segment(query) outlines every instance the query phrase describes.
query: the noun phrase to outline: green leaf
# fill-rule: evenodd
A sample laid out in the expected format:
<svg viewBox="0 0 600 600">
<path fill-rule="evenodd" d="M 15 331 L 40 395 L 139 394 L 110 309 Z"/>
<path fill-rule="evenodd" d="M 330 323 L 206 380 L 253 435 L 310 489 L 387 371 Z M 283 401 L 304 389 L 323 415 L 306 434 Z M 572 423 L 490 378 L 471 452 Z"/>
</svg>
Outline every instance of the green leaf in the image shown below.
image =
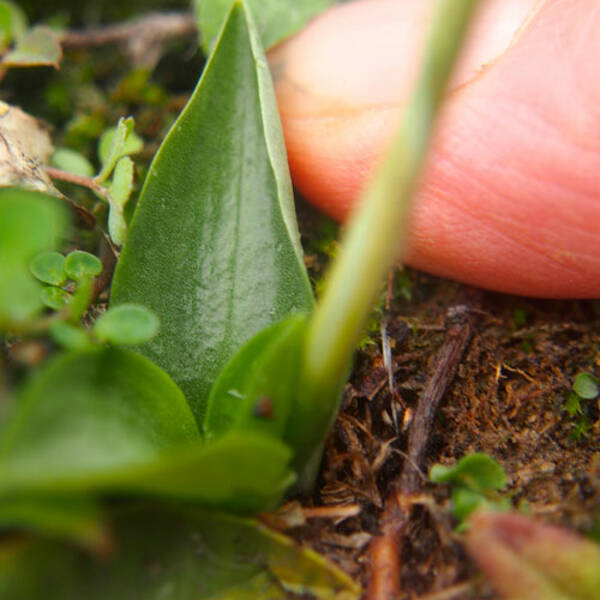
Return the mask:
<svg viewBox="0 0 600 600">
<path fill-rule="evenodd" d="M 32 273 L 39 281 L 55 286 L 59 286 L 63 285 L 66 279 L 65 268 L 65 257 L 60 253 L 52 251 L 41 253 L 34 257 L 30 264 L 30 269 Z"/>
<path fill-rule="evenodd" d="M 100 183 L 108 179 L 119 159 L 125 156 L 138 152 L 143 149 L 143 141 L 134 131 L 134 120 L 132 116 L 125 118 L 120 118 L 116 127 L 109 128 L 102 133 L 98 143 L 98 155 L 102 164 L 101 171 L 96 178 Z"/>
<path fill-rule="evenodd" d="M 62 170 L 82 176 L 87 177 L 92 177 L 94 174 L 94 167 L 86 157 L 81 153 L 69 148 L 57 148 L 51 156 L 51 161 L 54 166 Z"/>
<path fill-rule="evenodd" d="M 152 339 L 159 332 L 159 321 L 155 314 L 144 306 L 133 304 L 124 304 L 117 307 L 111 308 L 99 317 L 94 326 L 94 334 L 98 340 L 115 344 L 136 345 L 144 343 Z"/>
<path fill-rule="evenodd" d="M 285 594 L 285 590 L 323 600 L 358 600 L 361 592 L 359 586 L 332 564 L 310 550 L 302 549 L 285 537 L 270 531 L 256 522 L 216 513 L 195 510 L 142 508 L 129 507 L 114 513 L 111 529 L 114 533 L 114 553 L 100 560 L 94 559 L 75 549 L 50 541 L 26 542 L 0 548 L 0 598 L 19 600 L 72 600 L 84 598 L 88 600 L 131 600 L 136 597 L 148 600 L 193 600 L 274 599 L 296 597 Z"/>
<path fill-rule="evenodd" d="M 2 45 L 6 46 L 14 40 L 21 38 L 24 34 L 27 28 L 27 17 L 21 8 L 13 2 L 0 1 L 0 33 L 2 40 Z"/>
<path fill-rule="evenodd" d="M 15 48 L 4 56 L 2 60 L 2 65 L 6 67 L 52 66 L 58 69 L 62 56 L 62 52 L 61 47 L 55 34 L 48 27 L 42 26 L 37 26 L 25 32 L 23 36 L 18 39 Z"/>
<path fill-rule="evenodd" d="M 161 332 L 140 351 L 164 368 L 184 390 L 199 423 L 203 416 L 209 392 L 220 371 L 240 347 L 255 334 L 292 313 L 309 310 L 313 304 L 312 293 L 302 259 L 286 156 L 269 70 L 243 4 L 235 3 L 217 46 L 192 97 L 158 151 L 145 183 L 113 281 L 111 302 L 116 305 L 126 302 L 141 303 L 155 311 L 161 320 Z"/>
<path fill-rule="evenodd" d="M 84 251 L 76 250 L 68 254 L 66 258 L 64 268 L 67 276 L 75 281 L 80 281 L 83 279 L 96 277 L 102 272 L 103 266 L 99 258 L 92 254 Z"/>
<path fill-rule="evenodd" d="M 312 18 L 334 4 L 335 0 L 246 0 L 246 4 L 249 6 L 256 21 L 262 44 L 267 49 L 299 30 Z M 198 25 L 202 35 L 202 44 L 204 51 L 208 54 L 214 43 L 232 4 L 232 0 L 195 0 L 195 8 Z"/>
<path fill-rule="evenodd" d="M 92 343 L 87 332 L 81 328 L 66 322 L 60 321 L 56 321 L 49 327 L 49 332 L 55 342 L 63 348 L 71 350 L 82 350 L 88 348 Z"/>
<path fill-rule="evenodd" d="M 42 289 L 40 294 L 40 298 L 43 305 L 54 310 L 58 311 L 67 306 L 72 301 L 73 297 L 70 293 L 60 288 L 52 286 L 49 286 Z"/>
<path fill-rule="evenodd" d="M 122 246 L 126 240 L 127 232 L 127 225 L 123 210 L 121 207 L 111 204 L 109 209 L 108 226 L 108 233 L 113 243 L 117 246 Z"/>
<path fill-rule="evenodd" d="M 478 492 L 503 489 L 506 485 L 506 473 L 500 464 L 489 455 L 482 453 L 473 453 L 463 457 L 452 467 L 436 464 L 430 470 L 430 480 L 435 483 L 455 483 L 466 487 L 471 490 Z"/>
<path fill-rule="evenodd" d="M 291 452 L 287 446 L 277 440 L 251 432 L 233 432 L 213 442 L 205 445 L 198 443 L 166 453 L 161 459 L 138 467 L 133 467 L 116 474 L 113 480 L 104 488 L 132 492 L 140 492 L 194 501 L 221 509 L 252 514 L 262 511 L 275 509 L 281 501 L 284 493 L 294 482 L 295 478 L 289 468 Z"/>
<path fill-rule="evenodd" d="M 184 397 L 169 377 L 146 359 L 130 352 L 114 349 L 95 348 L 84 352 L 75 352 L 60 356 L 43 369 L 25 388 L 15 406 L 14 412 L 1 432 L 0 441 L 0 495 L 12 489 L 42 487 L 52 491 L 52 483 L 66 482 L 93 479 L 95 475 L 130 464 L 154 460 L 167 448 L 199 439 L 197 429 Z"/>
<path fill-rule="evenodd" d="M 58 200 L 40 193 L 14 189 L 5 188 L 0 190 L 0 291 L 0 330 L 10 323 L 15 324 L 23 323 L 35 315 L 42 307 L 40 296 L 41 287 L 33 278 L 28 267 L 30 261 L 36 254 L 53 246 L 58 237 L 62 234 L 66 224 L 66 212 Z"/>
<path fill-rule="evenodd" d="M 581 399 L 593 399 L 597 397 L 600 392 L 598 379 L 591 374 L 586 372 L 582 372 L 577 374 L 573 382 L 573 390 Z"/>
<path fill-rule="evenodd" d="M 8 498 L 0 498 L 0 529 L 15 528 L 44 533 L 53 537 L 69 538 L 86 547 L 96 551 L 106 550 L 108 545 L 107 535 L 103 525 L 98 506 L 88 498 L 65 497 L 35 498 L 18 496 Z"/>
<path fill-rule="evenodd" d="M 207 439 L 220 436 L 233 429 L 246 431 L 253 430 L 261 431 L 282 438 L 292 409 L 298 382 L 306 319 L 302 314 L 293 316 L 262 331 L 255 336 L 237 352 L 218 377 L 209 397 L 204 424 L 204 432 Z"/>
<path fill-rule="evenodd" d="M 489 505 L 485 496 L 478 492 L 462 487 L 455 487 L 452 492 L 451 496 L 453 509 L 452 510 L 453 515 L 459 522 L 463 522 L 467 517 L 470 514 L 478 508 Z"/>
<path fill-rule="evenodd" d="M 579 395 L 574 392 L 570 392 L 567 397 L 565 401 L 565 409 L 570 417 L 572 418 L 577 415 L 581 415 L 583 413 L 581 405 L 581 399 Z"/>
<path fill-rule="evenodd" d="M 291 451 L 280 442 L 250 433 L 239 433 L 228 435 L 209 445 L 202 444 L 194 418 L 181 392 L 167 375 L 145 358 L 131 352 L 112 348 L 94 348 L 60 356 L 43 369 L 24 389 L 0 434 L 0 498 L 7 498 L 15 494 L 39 497 L 61 496 L 116 492 L 143 493 L 189 499 L 234 510 L 257 511 L 274 507 L 292 481 L 288 466 Z"/>
<path fill-rule="evenodd" d="M 108 224 L 108 229 L 110 237 L 115 244 L 121 246 L 125 242 L 127 231 L 127 224 L 124 215 L 124 208 L 133 190 L 134 178 L 134 166 L 133 162 L 129 157 L 125 156 L 118 161 L 115 168 L 113 178 L 109 186 L 110 196 L 110 204 Z"/>
<path fill-rule="evenodd" d="M 109 188 L 112 200 L 115 206 L 123 208 L 127 202 L 133 190 L 134 174 L 134 165 L 132 160 L 127 155 L 118 161 L 115 167 L 113 178 Z"/>
<path fill-rule="evenodd" d="M 479 509 L 485 509 L 489 511 L 500 512 L 510 511 L 511 505 L 509 497 L 492 497 L 486 496 L 481 493 L 465 487 L 457 486 L 452 491 L 451 497 L 452 501 L 452 514 L 459 523 L 457 530 L 459 532 L 467 531 L 469 524 L 464 520 L 475 511 Z"/>
</svg>

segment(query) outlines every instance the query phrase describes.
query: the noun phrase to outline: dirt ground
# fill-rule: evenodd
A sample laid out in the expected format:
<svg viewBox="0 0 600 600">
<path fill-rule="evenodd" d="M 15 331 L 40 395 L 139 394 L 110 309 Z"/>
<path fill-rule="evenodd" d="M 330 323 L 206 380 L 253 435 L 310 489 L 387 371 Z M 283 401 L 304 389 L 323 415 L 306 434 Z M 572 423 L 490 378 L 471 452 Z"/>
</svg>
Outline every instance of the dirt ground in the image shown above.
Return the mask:
<svg viewBox="0 0 600 600">
<path fill-rule="evenodd" d="M 367 587 L 373 568 L 368 546 L 380 530 L 380 519 L 387 495 L 394 488 L 406 459 L 407 445 L 413 417 L 428 379 L 442 359 L 439 354 L 451 322 L 447 318 L 458 306 L 467 307 L 473 330 L 454 376 L 446 388 L 428 436 L 424 467 L 421 471 L 419 491 L 406 499 L 411 503 L 410 518 L 401 538 L 399 557 L 401 598 L 460 599 L 497 597 L 465 553 L 451 517 L 447 486 L 429 484 L 426 473 L 433 463 L 451 464 L 466 454 L 477 451 L 488 453 L 500 462 L 508 474 L 508 494 L 514 507 L 542 520 L 585 532 L 597 531 L 600 514 L 600 414 L 598 400 L 582 401 L 583 414 L 571 417 L 564 408 L 575 375 L 582 371 L 600 374 L 600 301 L 544 301 L 469 290 L 465 286 L 407 269 L 392 287 L 392 300 L 384 318 L 391 351 L 395 393 L 391 394 L 389 376 L 382 354 L 381 334 L 374 327 L 368 343 L 357 353 L 354 371 L 346 389 L 341 412 L 328 442 L 317 493 L 303 504 L 306 514 L 312 516 L 303 527 L 289 529 L 290 534 L 333 559 Z M 310 250 L 316 215 L 301 205 L 299 219 Z M 319 254 L 308 256 L 313 277 L 320 278 Z"/>
</svg>

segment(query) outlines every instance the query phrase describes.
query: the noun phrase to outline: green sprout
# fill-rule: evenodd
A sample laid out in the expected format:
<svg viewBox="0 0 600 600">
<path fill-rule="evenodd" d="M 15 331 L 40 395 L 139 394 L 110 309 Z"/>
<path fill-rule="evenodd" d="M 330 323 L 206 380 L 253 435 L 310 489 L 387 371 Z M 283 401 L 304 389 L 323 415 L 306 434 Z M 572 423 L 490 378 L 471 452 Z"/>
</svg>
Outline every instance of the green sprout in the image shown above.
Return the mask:
<svg viewBox="0 0 600 600">
<path fill-rule="evenodd" d="M 587 401 L 596 399 L 600 394 L 600 382 L 595 376 L 587 372 L 580 372 L 575 377 L 573 381 L 572 389 L 567 396 L 564 407 L 569 417 L 577 419 L 573 426 L 571 437 L 575 441 L 587 436 L 591 426 L 587 414 L 587 406 L 582 406 L 582 401 Z"/>
<path fill-rule="evenodd" d="M 440 464 L 433 465 L 429 474 L 430 480 L 434 483 L 451 485 L 451 497 L 453 514 L 459 523 L 458 531 L 463 531 L 467 528 L 466 518 L 476 510 L 483 508 L 490 510 L 505 511 L 510 508 L 510 500 L 497 493 L 506 488 L 507 478 L 504 469 L 495 459 L 484 453 L 473 453 L 463 457 L 452 466 L 447 466 Z"/>
<path fill-rule="evenodd" d="M 68 148 L 58 148 L 52 156 L 52 164 L 61 171 L 53 171 L 53 175 L 64 180 L 89 187 L 100 199 L 108 204 L 109 210 L 107 229 L 112 242 L 119 247 L 123 245 L 127 235 L 127 222 L 124 211 L 134 189 L 134 163 L 129 156 L 143 150 L 143 140 L 134 131 L 134 117 L 120 118 L 116 126 L 106 129 L 99 137 L 97 151 L 101 166 L 99 172 L 94 176 L 94 168 L 87 158 L 80 153 Z"/>
</svg>

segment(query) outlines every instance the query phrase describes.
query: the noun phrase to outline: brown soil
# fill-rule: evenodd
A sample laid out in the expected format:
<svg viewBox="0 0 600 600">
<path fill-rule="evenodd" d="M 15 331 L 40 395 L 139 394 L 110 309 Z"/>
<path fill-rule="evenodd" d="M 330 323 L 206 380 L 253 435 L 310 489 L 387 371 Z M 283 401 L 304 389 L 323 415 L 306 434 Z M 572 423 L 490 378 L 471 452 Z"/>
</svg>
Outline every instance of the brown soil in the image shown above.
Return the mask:
<svg viewBox="0 0 600 600">
<path fill-rule="evenodd" d="M 574 377 L 580 370 L 600 375 L 600 304 L 596 301 L 542 301 L 489 293 L 478 293 L 477 302 L 467 301 L 474 325 L 472 337 L 441 402 L 427 440 L 427 451 L 418 493 L 404 499 L 411 504 L 408 523 L 401 537 L 397 561 L 400 571 L 400 598 L 471 599 L 497 598 L 464 551 L 451 516 L 447 487 L 428 483 L 426 473 L 434 462 L 449 464 L 474 451 L 489 453 L 503 465 L 509 477 L 508 493 L 515 507 L 541 519 L 587 533 L 597 526 L 600 513 L 600 409 L 598 400 L 582 401 L 583 416 L 569 417 L 564 404 Z M 428 377 L 439 365 L 438 352 L 445 339 L 448 312 L 473 296 L 464 286 L 409 270 L 411 300 L 395 293 L 386 316 L 396 393 L 392 396 L 381 350 L 381 335 L 371 335 L 371 342 L 357 354 L 354 371 L 344 396 L 341 412 L 328 442 L 317 493 L 303 504 L 307 515 L 320 514 L 309 507 L 330 507 L 324 518 L 309 518 L 304 526 L 288 530 L 291 535 L 333 559 L 367 588 L 373 569 L 368 545 L 380 531 L 380 519 L 387 494 L 394 489 L 406 458 L 408 436 L 415 411 Z M 314 215 L 304 207 L 300 214 L 303 231 L 312 231 Z M 318 256 L 312 256 L 313 275 L 320 276 Z M 355 506 L 357 515 L 344 518 L 344 512 Z M 399 425 L 396 431 L 393 410 Z"/>
</svg>

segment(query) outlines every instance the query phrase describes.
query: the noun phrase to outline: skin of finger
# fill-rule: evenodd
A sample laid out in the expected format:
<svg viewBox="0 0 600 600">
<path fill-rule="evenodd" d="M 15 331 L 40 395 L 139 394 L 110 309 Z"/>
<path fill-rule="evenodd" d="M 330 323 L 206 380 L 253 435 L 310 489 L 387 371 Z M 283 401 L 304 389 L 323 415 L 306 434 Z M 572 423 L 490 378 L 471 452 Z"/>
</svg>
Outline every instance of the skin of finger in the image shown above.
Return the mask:
<svg viewBox="0 0 600 600">
<path fill-rule="evenodd" d="M 510 7 L 511 0 L 487 4 L 449 91 L 414 211 L 406 262 L 425 270 L 495 290 L 542 297 L 598 297 L 600 293 L 600 81 L 594 68 L 600 61 L 600 36 L 594 35 L 600 25 L 600 8 L 594 0 L 532 2 Z M 346 5 L 321 19 L 299 37 L 277 49 L 271 58 L 293 177 L 303 194 L 338 220 L 346 217 L 397 124 L 415 75 L 419 57 L 409 51 L 419 40 L 418 27 L 425 31 L 431 14 L 420 3 L 374 0 Z M 402 43 L 394 32 L 400 26 L 411 32 Z M 350 48 L 361 48 L 343 54 L 351 31 Z M 375 57 L 369 52 L 374 39 Z"/>
</svg>

